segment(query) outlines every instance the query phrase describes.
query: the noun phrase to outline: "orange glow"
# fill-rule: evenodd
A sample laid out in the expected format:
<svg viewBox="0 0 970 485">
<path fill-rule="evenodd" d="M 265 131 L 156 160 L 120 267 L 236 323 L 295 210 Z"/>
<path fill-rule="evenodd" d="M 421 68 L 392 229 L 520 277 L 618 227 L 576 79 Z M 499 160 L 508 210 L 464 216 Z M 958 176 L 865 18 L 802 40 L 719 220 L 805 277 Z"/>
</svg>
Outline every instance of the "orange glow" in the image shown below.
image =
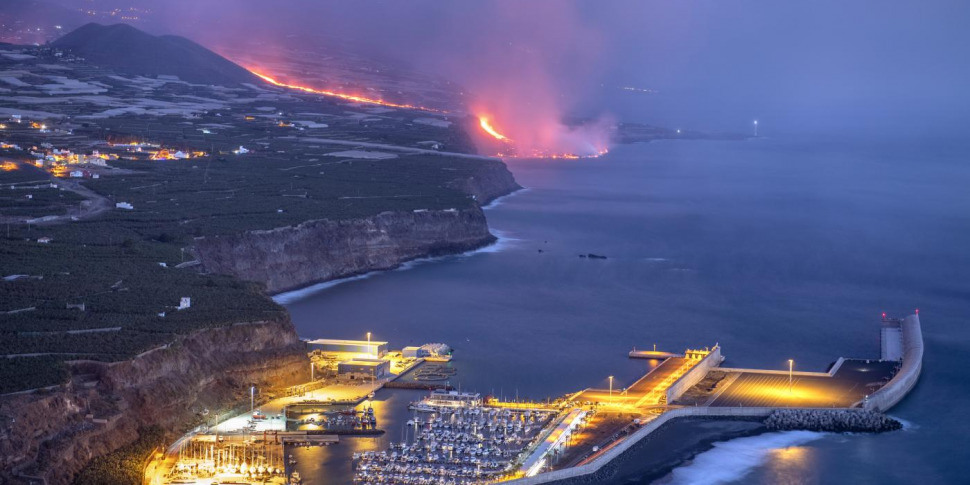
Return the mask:
<svg viewBox="0 0 970 485">
<path fill-rule="evenodd" d="M 163 149 L 153 154 L 149 157 L 153 160 L 168 160 L 174 158 L 172 154 L 167 149 Z"/>
<path fill-rule="evenodd" d="M 571 153 L 558 153 L 537 149 L 521 152 L 513 146 L 509 152 L 504 151 L 496 154 L 497 157 L 522 158 L 566 159 L 597 158 L 609 152 L 607 148 L 598 148 L 595 153 L 582 155 Z M 494 138 L 509 145 L 513 145 L 516 143 L 507 136 L 498 131 L 493 125 L 489 117 L 485 116 L 479 116 L 479 125 L 485 133 Z"/>
<path fill-rule="evenodd" d="M 0 170 L 7 172 L 13 171 L 19 169 L 19 166 L 15 163 L 11 161 L 4 161 L 0 166 Z"/>
<path fill-rule="evenodd" d="M 483 130 L 491 136 L 501 141 L 508 142 L 512 142 L 509 138 L 502 134 L 497 131 L 491 124 L 488 118 L 483 116 L 479 118 L 480 125 Z"/>
<path fill-rule="evenodd" d="M 443 112 L 443 111 L 425 107 L 408 104 L 400 104 L 378 99 L 326 90 L 317 89 L 305 86 L 285 83 L 251 68 L 246 68 L 253 74 L 259 77 L 265 81 L 276 86 L 330 97 L 334 97 L 345 100 L 361 103 L 378 105 L 397 108 L 411 109 L 435 112 Z"/>
</svg>

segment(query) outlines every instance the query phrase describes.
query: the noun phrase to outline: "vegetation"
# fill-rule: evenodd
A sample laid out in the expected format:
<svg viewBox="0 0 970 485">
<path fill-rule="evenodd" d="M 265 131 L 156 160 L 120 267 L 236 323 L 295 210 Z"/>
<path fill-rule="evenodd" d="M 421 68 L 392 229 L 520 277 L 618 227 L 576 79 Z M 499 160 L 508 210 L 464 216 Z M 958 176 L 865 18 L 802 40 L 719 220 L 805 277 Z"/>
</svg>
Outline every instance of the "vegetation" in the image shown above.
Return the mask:
<svg viewBox="0 0 970 485">
<path fill-rule="evenodd" d="M 164 432 L 159 426 L 140 428 L 136 441 L 112 453 L 94 459 L 77 477 L 74 482 L 75 485 L 138 485 L 142 483 L 144 467 L 153 451 L 164 443 Z"/>
<path fill-rule="evenodd" d="M 368 148 L 367 142 L 425 149 L 437 144 L 450 151 L 467 152 L 474 150 L 459 121 L 447 128 L 412 122 L 417 118 L 437 115 L 356 105 L 320 98 L 263 92 L 257 100 L 249 88 L 225 89 L 171 82 L 146 84 L 109 76 L 106 71 L 66 63 L 63 75 L 110 87 L 110 96 L 135 100 L 150 98 L 161 105 L 184 106 L 187 99 L 205 99 L 213 108 L 188 114 L 159 115 L 137 114 L 97 115 L 106 108 L 96 102 L 52 103 L 34 107 L 65 117 L 44 120 L 49 130 L 37 130 L 28 122 L 6 124 L 2 141 L 25 148 L 0 150 L 8 170 L 0 170 L 0 221 L 77 214 L 77 220 L 0 224 L 0 373 L 4 393 L 64 383 L 65 362 L 78 359 L 119 361 L 164 344 L 194 330 L 283 317 L 285 311 L 266 296 L 261 285 L 175 266 L 192 260 L 193 239 L 290 226 L 314 219 L 349 219 L 367 217 L 384 212 L 471 207 L 476 201 L 456 187 L 488 170 L 504 170 L 500 162 Z M 105 168 L 90 167 L 100 178 L 60 180 L 33 166 L 31 152 L 55 149 L 87 154 L 94 149 L 122 157 Z M 209 155 L 185 160 L 155 161 L 129 142 L 147 142 L 174 150 L 201 151 Z M 331 155 L 346 150 L 387 151 L 396 157 L 376 160 Z M 34 62 L 59 63 L 51 57 L 32 61 L 0 60 L 0 67 L 30 71 Z M 86 190 L 61 190 L 76 183 L 105 199 L 85 202 Z M 108 211 L 86 218 L 87 209 L 109 206 Z M 0 107 L 18 107 L 12 96 L 0 100 Z M 177 310 L 182 297 L 191 298 L 191 308 Z M 333 144 L 326 140 L 365 143 L 361 146 Z M 131 203 L 132 210 L 115 209 L 117 202 Z M 252 152 L 238 155 L 231 152 L 242 145 Z"/>
<path fill-rule="evenodd" d="M 59 357 L 27 357 L 19 359 L 10 359 L 0 358 L 0 394 L 34 388 L 41 384 L 53 385 L 65 382 L 70 377 L 67 367 Z"/>
</svg>

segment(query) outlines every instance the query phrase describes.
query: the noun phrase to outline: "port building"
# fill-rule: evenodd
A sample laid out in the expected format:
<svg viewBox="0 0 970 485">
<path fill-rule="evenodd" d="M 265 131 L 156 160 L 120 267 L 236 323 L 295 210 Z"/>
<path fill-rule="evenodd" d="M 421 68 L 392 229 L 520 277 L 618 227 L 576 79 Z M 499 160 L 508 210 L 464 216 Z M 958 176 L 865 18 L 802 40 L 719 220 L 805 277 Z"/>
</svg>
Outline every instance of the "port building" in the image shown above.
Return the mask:
<svg viewBox="0 0 970 485">
<path fill-rule="evenodd" d="M 380 341 L 356 340 L 330 339 L 316 339 L 307 341 L 308 351 L 319 350 L 325 353 L 339 353 L 365 355 L 381 358 L 388 352 L 388 342 Z"/>
<path fill-rule="evenodd" d="M 348 361 L 339 362 L 337 371 L 338 377 L 350 379 L 380 379 L 390 375 L 390 361 L 381 359 L 356 358 Z"/>
</svg>

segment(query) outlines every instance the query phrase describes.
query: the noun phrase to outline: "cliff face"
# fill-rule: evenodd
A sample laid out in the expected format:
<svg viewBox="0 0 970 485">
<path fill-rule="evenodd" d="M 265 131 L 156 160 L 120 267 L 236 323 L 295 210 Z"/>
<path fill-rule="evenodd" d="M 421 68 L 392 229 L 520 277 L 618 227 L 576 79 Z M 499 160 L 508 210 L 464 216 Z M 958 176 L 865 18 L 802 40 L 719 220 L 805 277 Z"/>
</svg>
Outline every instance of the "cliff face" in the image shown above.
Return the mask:
<svg viewBox="0 0 970 485">
<path fill-rule="evenodd" d="M 410 212 L 385 212 L 369 218 L 337 221 L 325 220 L 309 221 L 294 227 L 286 227 L 265 231 L 251 231 L 236 235 L 196 239 L 195 250 L 205 269 L 211 272 L 232 275 L 243 279 L 265 283 L 269 292 L 276 293 L 320 282 L 372 271 L 391 269 L 404 262 L 413 259 L 468 251 L 491 243 L 495 238 L 489 233 L 484 214 L 477 206 L 469 209 Z"/>
<path fill-rule="evenodd" d="M 451 187 L 474 196 L 480 205 L 484 206 L 496 198 L 516 191 L 523 188 L 517 184 L 511 172 L 503 162 L 497 160 L 490 162 L 481 161 L 482 167 L 476 171 L 475 175 L 467 178 L 457 179 L 450 184 Z"/>
<path fill-rule="evenodd" d="M 173 438 L 203 420 L 202 411 L 208 410 L 210 419 L 232 403 L 247 402 L 250 384 L 266 390 L 308 381 L 308 362 L 304 347 L 287 317 L 279 320 L 205 330 L 182 336 L 165 348 L 153 350 L 125 362 L 73 362 L 71 383 L 51 390 L 0 397 L 0 483 L 33 483 L 29 477 L 37 477 L 55 485 L 66 484 L 94 458 L 108 453 L 136 440 L 139 427 L 160 424 Z M 466 209 L 405 212 L 388 212 L 357 220 L 312 220 L 296 226 L 195 240 L 195 251 L 205 270 L 265 283 L 269 292 L 279 292 L 319 282 L 392 267 L 417 258 L 464 252 L 492 243 L 495 239 L 489 232 L 484 213 L 477 205 Z M 473 177 L 453 180 L 450 186 L 474 196 L 480 205 L 520 188 L 502 161 L 484 161 Z"/>
<path fill-rule="evenodd" d="M 110 452 L 134 440 L 140 426 L 160 425 L 174 436 L 189 426 L 201 422 L 201 413 L 207 408 L 213 416 L 228 403 L 245 401 L 251 384 L 267 390 L 274 386 L 292 385 L 307 379 L 308 362 L 304 348 L 288 319 L 198 331 L 179 338 L 167 347 L 147 352 L 131 360 L 117 363 L 75 362 L 72 371 L 75 377 L 69 386 L 40 393 L 6 396 L 0 402 L 0 483 L 26 483 L 25 475 L 45 478 L 49 484 L 67 484 L 93 458 Z"/>
</svg>

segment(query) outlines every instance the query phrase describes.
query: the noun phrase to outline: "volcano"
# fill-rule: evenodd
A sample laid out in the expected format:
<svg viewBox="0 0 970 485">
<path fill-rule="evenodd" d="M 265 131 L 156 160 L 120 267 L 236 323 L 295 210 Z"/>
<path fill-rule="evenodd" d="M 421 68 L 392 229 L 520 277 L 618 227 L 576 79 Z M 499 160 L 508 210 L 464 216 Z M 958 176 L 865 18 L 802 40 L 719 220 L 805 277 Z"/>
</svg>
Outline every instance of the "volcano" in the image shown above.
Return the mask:
<svg viewBox="0 0 970 485">
<path fill-rule="evenodd" d="M 54 47 L 69 51 L 84 58 L 91 63 L 127 74 L 155 77 L 162 75 L 173 75 L 184 81 L 199 84 L 222 85 L 235 85 L 241 83 L 263 84 L 261 80 L 242 67 L 190 40 L 179 36 L 154 36 L 126 24 L 105 25 L 90 23 L 71 32 L 51 43 Z"/>
</svg>

